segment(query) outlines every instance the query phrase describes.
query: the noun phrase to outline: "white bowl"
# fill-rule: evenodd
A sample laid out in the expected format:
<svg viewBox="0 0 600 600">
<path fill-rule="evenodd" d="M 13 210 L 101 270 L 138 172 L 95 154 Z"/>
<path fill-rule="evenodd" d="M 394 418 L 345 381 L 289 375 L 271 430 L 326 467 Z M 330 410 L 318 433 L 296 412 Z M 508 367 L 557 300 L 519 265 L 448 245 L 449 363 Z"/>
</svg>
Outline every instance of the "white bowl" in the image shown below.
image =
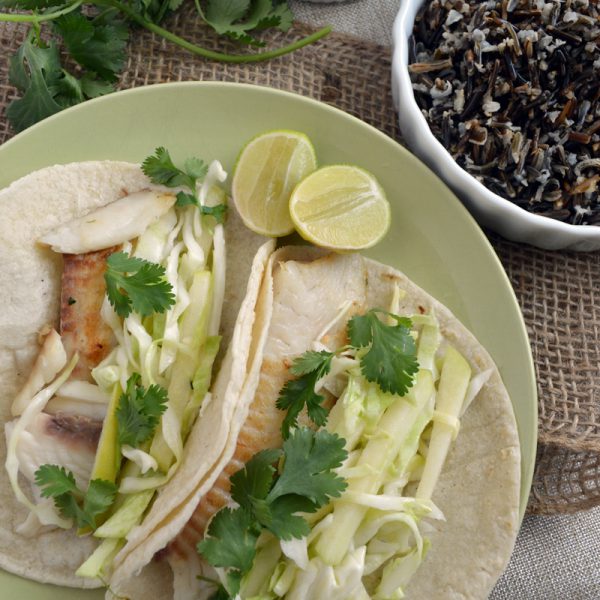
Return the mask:
<svg viewBox="0 0 600 600">
<path fill-rule="evenodd" d="M 460 167 L 432 133 L 415 99 L 408 69 L 408 40 L 412 33 L 415 17 L 424 0 L 402 0 L 393 28 L 392 89 L 396 108 L 398 112 L 400 129 L 406 142 L 413 152 L 444 180 L 463 202 L 480 224 L 494 230 L 510 240 L 525 242 L 546 249 L 568 248 L 574 250 L 587 251 L 600 249 L 600 226 L 573 225 L 528 212 L 489 190 L 480 182 Z"/>
</svg>

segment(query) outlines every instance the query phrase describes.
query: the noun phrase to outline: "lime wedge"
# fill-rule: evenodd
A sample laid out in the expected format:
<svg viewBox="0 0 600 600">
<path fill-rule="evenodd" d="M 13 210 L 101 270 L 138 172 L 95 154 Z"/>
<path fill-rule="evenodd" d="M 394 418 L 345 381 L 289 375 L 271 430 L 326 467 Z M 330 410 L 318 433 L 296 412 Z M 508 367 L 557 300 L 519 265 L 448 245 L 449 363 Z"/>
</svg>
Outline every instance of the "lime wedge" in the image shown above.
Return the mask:
<svg viewBox="0 0 600 600">
<path fill-rule="evenodd" d="M 232 185 L 232 198 L 245 225 L 254 232 L 264 235 L 275 237 L 287 235 L 295 229 L 289 214 L 289 200 L 294 187 L 305 177 L 316 169 L 316 158 L 314 148 L 306 135 L 293 131 L 279 130 L 265 133 L 253 138 L 242 150 L 234 170 Z"/>
<path fill-rule="evenodd" d="M 389 229 L 391 217 L 389 204 L 381 187 L 372 174 L 358 167 L 347 165 L 334 165 L 321 168 L 304 179 L 293 191 L 289 206 L 291 217 L 297 230 L 303 238 L 319 246 L 340 251 L 351 251 L 371 247 L 383 238 Z"/>
</svg>

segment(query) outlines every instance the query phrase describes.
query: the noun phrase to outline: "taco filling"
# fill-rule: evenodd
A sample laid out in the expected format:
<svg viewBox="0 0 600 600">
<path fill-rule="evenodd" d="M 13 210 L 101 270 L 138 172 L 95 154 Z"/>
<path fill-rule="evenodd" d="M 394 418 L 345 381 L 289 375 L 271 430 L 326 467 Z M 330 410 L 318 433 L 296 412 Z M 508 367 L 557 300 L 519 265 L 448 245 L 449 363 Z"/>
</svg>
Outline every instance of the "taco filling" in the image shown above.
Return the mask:
<svg viewBox="0 0 600 600">
<path fill-rule="evenodd" d="M 484 578 L 477 560 L 507 561 L 517 528 L 519 455 L 510 404 L 493 363 L 452 315 L 398 272 L 357 255 L 326 255 L 313 249 L 287 247 L 274 252 L 264 277 L 256 313 L 262 314 L 263 329 L 253 330 L 253 343 L 260 347 L 255 367 L 258 380 L 255 393 L 240 396 L 224 456 L 214 469 L 212 480 L 172 516 L 162 530 L 158 525 L 137 548 L 120 553 L 110 586 L 116 594 L 132 597 L 159 562 L 151 563 L 138 577 L 130 578 L 158 551 L 159 560 L 167 560 L 173 572 L 173 597 L 179 600 L 206 598 L 236 598 L 258 600 L 327 598 L 346 599 L 446 598 L 452 582 L 440 567 L 420 568 L 436 547 L 486 538 L 481 556 L 465 566 L 464 573 L 479 573 L 466 587 L 478 589 L 466 597 L 482 597 L 495 581 L 492 573 Z M 457 514 L 455 503 L 462 497 L 469 504 L 462 482 L 478 481 L 480 469 L 507 486 L 497 515 L 507 527 L 505 531 L 475 531 L 488 518 L 477 504 L 470 516 Z M 498 438 L 480 444 L 485 454 L 473 458 L 472 445 L 483 422 L 496 422 Z M 465 453 L 486 467 L 456 467 Z"/>
<path fill-rule="evenodd" d="M 130 193 L 48 232 L 37 241 L 63 255 L 59 328 L 46 327 L 40 351 L 26 381 L 13 400 L 11 410 L 15 419 L 5 424 L 7 447 L 6 467 L 16 499 L 31 511 L 16 531 L 29 536 L 45 532 L 49 526 L 67 529 L 75 526 L 80 534 L 90 534 L 102 542 L 77 572 L 79 576 L 103 579 L 111 571 L 111 562 L 132 529 L 141 522 L 157 491 L 171 479 L 182 459 L 184 447 L 202 404 L 209 401 L 213 367 L 220 345 L 220 325 L 225 285 L 225 193 L 218 185 L 227 177 L 217 160 L 209 166 L 195 165 L 193 175 L 161 187 Z M 19 473 L 30 485 L 20 483 Z"/>
</svg>

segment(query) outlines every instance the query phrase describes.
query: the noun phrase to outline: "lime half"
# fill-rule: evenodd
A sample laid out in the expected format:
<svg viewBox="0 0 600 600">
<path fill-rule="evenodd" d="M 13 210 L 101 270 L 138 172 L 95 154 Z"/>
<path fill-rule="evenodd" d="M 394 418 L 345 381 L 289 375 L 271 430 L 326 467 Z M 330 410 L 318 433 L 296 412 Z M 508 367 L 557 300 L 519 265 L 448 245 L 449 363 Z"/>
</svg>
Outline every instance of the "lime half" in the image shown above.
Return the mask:
<svg viewBox="0 0 600 600">
<path fill-rule="evenodd" d="M 232 185 L 232 198 L 243 221 L 248 228 L 259 234 L 275 237 L 287 235 L 295 229 L 289 213 L 289 202 L 292 191 L 301 180 L 316 169 L 316 158 L 314 148 L 306 135 L 293 131 L 279 130 L 265 133 L 253 138 L 242 150 L 234 170 Z"/>
<path fill-rule="evenodd" d="M 371 247 L 383 238 L 389 229 L 391 218 L 390 207 L 383 190 L 373 175 L 358 167 L 347 165 L 334 165 L 319 169 L 304 179 L 295 189 L 290 200 L 290 214 L 297 230 L 303 238 L 317 245 L 335 250 L 346 251 L 357 250 Z"/>
</svg>

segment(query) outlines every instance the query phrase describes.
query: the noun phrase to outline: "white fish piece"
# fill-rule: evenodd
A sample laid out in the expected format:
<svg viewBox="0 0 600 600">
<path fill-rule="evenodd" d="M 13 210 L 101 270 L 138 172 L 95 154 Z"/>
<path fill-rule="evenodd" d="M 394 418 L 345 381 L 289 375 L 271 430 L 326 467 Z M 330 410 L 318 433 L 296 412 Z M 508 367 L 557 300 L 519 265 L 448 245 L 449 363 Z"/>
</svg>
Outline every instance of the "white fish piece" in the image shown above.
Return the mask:
<svg viewBox="0 0 600 600">
<path fill-rule="evenodd" d="M 24 385 L 13 401 L 11 411 L 13 416 L 20 416 L 29 402 L 46 384 L 53 380 L 60 370 L 66 365 L 67 359 L 67 355 L 60 336 L 56 330 L 52 329 L 47 335 L 28 378 Z"/>
<path fill-rule="evenodd" d="M 354 305 L 357 299 L 364 298 L 366 277 L 364 264 L 361 257 L 355 254 L 342 257 L 332 254 L 311 262 L 292 261 L 280 262 L 274 273 L 274 284 L 277 288 L 274 300 L 273 317 L 268 339 L 265 348 L 265 359 L 280 360 L 290 357 L 295 357 L 303 353 L 325 327 L 333 321 L 348 300 Z M 319 341 L 331 348 L 342 346 L 345 335 L 345 319 L 342 327 L 332 329 Z M 356 310 L 346 309 L 348 319 Z"/>
<path fill-rule="evenodd" d="M 80 254 L 103 249 L 124 243 L 139 236 L 152 224 L 169 211 L 176 201 L 176 194 L 153 190 L 144 190 L 127 195 L 88 214 L 61 225 L 47 233 L 37 241 L 50 247 L 56 252 L 70 254 Z"/>
<path fill-rule="evenodd" d="M 63 384 L 57 391 L 56 395 L 68 399 L 75 400 L 79 400 L 84 402 L 107 405 L 110 400 L 110 395 L 103 390 L 97 385 L 86 381 L 78 380 L 70 380 Z"/>
<path fill-rule="evenodd" d="M 103 420 L 106 415 L 107 405 L 68 398 L 57 395 L 50 400 L 45 408 L 45 412 L 52 415 L 65 414 L 84 417 L 95 420 Z"/>
<path fill-rule="evenodd" d="M 84 417 L 61 414 L 53 416 L 43 412 L 36 416 L 30 425 L 21 433 L 16 450 L 20 471 L 28 481 L 34 483 L 36 470 L 45 463 L 61 466 L 73 472 L 78 486 L 82 489 L 87 489 L 94 462 L 98 440 L 103 422 Z M 6 423 L 5 429 L 6 437 L 10 438 L 16 420 Z"/>
</svg>

